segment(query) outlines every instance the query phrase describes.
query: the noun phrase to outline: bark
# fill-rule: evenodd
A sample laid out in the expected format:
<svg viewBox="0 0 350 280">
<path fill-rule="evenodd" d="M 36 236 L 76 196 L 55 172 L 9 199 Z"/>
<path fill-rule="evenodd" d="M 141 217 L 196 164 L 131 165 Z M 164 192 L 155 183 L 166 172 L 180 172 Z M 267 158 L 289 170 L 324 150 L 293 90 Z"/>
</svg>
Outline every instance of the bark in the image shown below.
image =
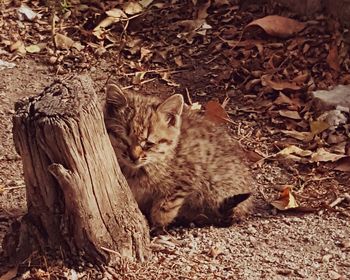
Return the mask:
<svg viewBox="0 0 350 280">
<path fill-rule="evenodd" d="M 13 119 L 13 133 L 16 149 L 22 157 L 26 187 L 28 212 L 19 223 L 12 225 L 13 231 L 6 236 L 3 247 L 12 262 L 23 260 L 34 250 L 51 251 L 59 251 L 68 257 L 84 254 L 89 260 L 101 263 L 107 263 L 111 253 L 134 260 L 143 261 L 149 254 L 149 229 L 122 174 L 105 128 L 102 111 L 96 97 L 91 79 L 87 76 L 79 76 L 68 79 L 56 81 L 39 95 L 17 103 L 15 115 Z"/>
</svg>

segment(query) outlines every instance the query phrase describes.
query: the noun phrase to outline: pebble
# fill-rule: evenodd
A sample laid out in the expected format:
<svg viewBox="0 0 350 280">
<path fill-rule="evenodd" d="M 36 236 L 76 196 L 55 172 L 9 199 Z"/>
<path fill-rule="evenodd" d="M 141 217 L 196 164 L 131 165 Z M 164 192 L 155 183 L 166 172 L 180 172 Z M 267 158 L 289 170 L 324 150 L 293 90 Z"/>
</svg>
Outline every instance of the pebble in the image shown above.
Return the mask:
<svg viewBox="0 0 350 280">
<path fill-rule="evenodd" d="M 330 270 L 328 273 L 328 274 L 330 278 L 330 279 L 335 280 L 340 279 L 342 276 L 338 273 L 334 271 Z"/>
<path fill-rule="evenodd" d="M 334 256 L 331 254 L 327 254 L 322 257 L 322 262 L 325 263 L 329 263 L 330 259 Z"/>
</svg>

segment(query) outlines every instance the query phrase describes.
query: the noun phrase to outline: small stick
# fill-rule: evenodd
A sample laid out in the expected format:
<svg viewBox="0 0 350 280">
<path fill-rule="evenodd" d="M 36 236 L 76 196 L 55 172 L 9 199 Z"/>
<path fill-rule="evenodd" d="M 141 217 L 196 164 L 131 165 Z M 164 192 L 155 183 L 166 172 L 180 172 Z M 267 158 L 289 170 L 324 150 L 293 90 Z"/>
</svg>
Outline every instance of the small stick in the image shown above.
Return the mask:
<svg viewBox="0 0 350 280">
<path fill-rule="evenodd" d="M 119 252 L 116 251 L 102 246 L 100 248 L 105 251 L 111 253 L 115 254 L 122 258 L 122 257 Z"/>
<path fill-rule="evenodd" d="M 333 201 L 333 202 L 329 204 L 329 207 L 333 208 L 337 205 L 341 203 L 341 202 L 345 200 L 345 198 L 343 197 L 338 197 L 338 198 Z"/>
</svg>

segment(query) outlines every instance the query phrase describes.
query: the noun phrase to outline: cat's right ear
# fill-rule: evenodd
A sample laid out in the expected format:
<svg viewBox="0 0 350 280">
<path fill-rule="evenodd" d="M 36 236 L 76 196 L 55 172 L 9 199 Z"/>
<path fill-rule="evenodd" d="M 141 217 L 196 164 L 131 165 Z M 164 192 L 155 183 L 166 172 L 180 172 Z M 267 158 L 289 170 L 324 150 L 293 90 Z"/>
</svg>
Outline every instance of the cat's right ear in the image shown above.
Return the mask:
<svg viewBox="0 0 350 280">
<path fill-rule="evenodd" d="M 106 90 L 106 103 L 112 105 L 116 107 L 123 107 L 127 105 L 127 99 L 123 91 L 120 87 L 115 84 L 108 84 Z"/>
</svg>

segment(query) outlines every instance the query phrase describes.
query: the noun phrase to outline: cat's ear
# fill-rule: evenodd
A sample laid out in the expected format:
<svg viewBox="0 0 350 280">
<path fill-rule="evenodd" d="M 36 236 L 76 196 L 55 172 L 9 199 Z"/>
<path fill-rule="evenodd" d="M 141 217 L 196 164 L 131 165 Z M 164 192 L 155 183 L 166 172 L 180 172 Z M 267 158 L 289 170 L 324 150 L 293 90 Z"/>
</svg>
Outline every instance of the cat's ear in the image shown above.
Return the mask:
<svg viewBox="0 0 350 280">
<path fill-rule="evenodd" d="M 177 116 L 180 116 L 182 113 L 184 105 L 184 100 L 182 95 L 180 94 L 175 94 L 168 98 L 162 103 L 161 103 L 157 109 L 158 112 L 169 114 Z"/>
<path fill-rule="evenodd" d="M 120 87 L 115 84 L 108 84 L 106 90 L 106 103 L 117 107 L 123 107 L 127 105 L 127 99 L 123 91 Z"/>
</svg>

